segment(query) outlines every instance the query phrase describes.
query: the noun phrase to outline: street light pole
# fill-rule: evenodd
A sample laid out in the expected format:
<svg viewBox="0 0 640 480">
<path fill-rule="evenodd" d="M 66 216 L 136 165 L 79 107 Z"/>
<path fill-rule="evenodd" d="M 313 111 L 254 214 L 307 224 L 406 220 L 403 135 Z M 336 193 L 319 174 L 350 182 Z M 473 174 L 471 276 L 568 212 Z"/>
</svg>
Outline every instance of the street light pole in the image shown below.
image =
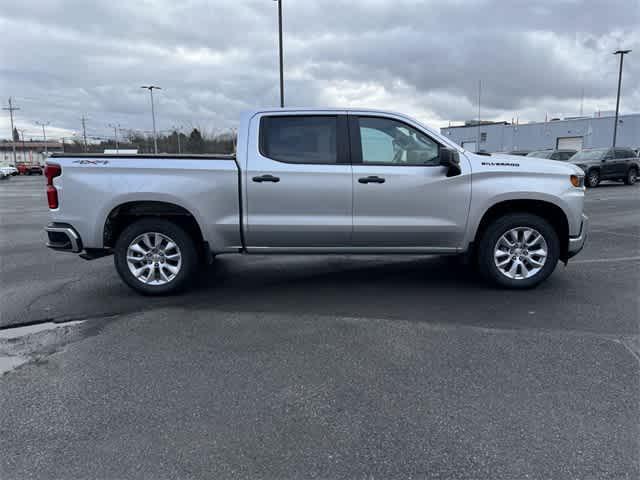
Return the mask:
<svg viewBox="0 0 640 480">
<path fill-rule="evenodd" d="M 118 134 L 118 130 L 120 126 L 119 124 L 109 124 L 106 126 L 113 128 L 114 130 L 115 137 L 115 141 L 116 153 L 120 152 L 119 151 Z"/>
<path fill-rule="evenodd" d="M 619 109 L 621 89 L 621 85 L 624 55 L 630 53 L 632 50 L 618 50 L 614 52 L 614 55 L 620 55 L 618 84 L 617 95 L 616 107 L 614 124 L 613 139 L 613 149 L 616 145 L 617 129 L 618 123 Z"/>
<path fill-rule="evenodd" d="M 44 142 L 45 146 L 45 158 L 48 158 L 48 151 L 47 140 L 46 136 L 45 127 L 51 122 L 36 122 L 36 124 L 41 125 L 43 133 Z"/>
<path fill-rule="evenodd" d="M 18 129 L 19 132 L 21 137 L 21 141 L 23 149 L 22 155 L 23 157 L 23 163 L 27 162 L 26 161 L 26 147 L 25 143 L 24 136 L 25 129 Z"/>
<path fill-rule="evenodd" d="M 278 4 L 278 14 L 279 36 L 279 53 L 280 87 L 280 104 L 281 108 L 284 108 L 284 89 L 283 66 L 283 44 L 282 21 L 282 0 L 275 0 Z"/>
<path fill-rule="evenodd" d="M 477 136 L 477 141 L 476 152 L 480 152 L 480 147 L 481 135 L 480 128 L 481 130 L 480 124 L 481 126 L 481 89 L 482 83 L 481 85 L 481 80 L 478 80 L 478 113 Z"/>
<path fill-rule="evenodd" d="M 156 124 L 155 119 L 154 101 L 153 96 L 153 90 L 156 89 L 161 90 L 161 87 L 150 85 L 148 86 L 141 86 L 141 88 L 148 89 L 150 93 L 151 107 L 152 113 L 153 133 L 154 147 L 154 151 L 156 155 L 158 153 L 157 146 Z"/>
</svg>

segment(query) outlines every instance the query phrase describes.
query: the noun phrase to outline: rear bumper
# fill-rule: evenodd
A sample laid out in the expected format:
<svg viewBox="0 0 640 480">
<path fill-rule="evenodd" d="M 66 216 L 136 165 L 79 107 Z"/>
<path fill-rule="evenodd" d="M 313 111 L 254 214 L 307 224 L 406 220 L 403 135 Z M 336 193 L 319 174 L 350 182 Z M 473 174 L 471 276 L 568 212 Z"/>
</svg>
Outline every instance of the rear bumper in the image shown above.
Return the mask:
<svg viewBox="0 0 640 480">
<path fill-rule="evenodd" d="M 69 224 L 57 223 L 50 223 L 45 228 L 48 238 L 46 246 L 52 249 L 57 250 L 67 251 L 75 253 L 79 253 L 82 251 L 83 247 L 81 238 L 77 231 Z"/>
<path fill-rule="evenodd" d="M 576 255 L 583 249 L 586 239 L 589 221 L 589 219 L 586 215 L 582 214 L 582 222 L 580 232 L 578 236 L 573 237 L 569 237 L 568 254 L 568 259 Z"/>
</svg>

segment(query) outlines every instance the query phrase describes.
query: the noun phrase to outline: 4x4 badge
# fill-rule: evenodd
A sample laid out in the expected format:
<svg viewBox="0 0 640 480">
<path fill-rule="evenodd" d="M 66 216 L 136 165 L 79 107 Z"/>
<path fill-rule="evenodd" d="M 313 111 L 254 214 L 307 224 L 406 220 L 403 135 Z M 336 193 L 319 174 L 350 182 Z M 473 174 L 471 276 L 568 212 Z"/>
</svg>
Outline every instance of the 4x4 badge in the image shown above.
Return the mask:
<svg viewBox="0 0 640 480">
<path fill-rule="evenodd" d="M 84 165 L 84 164 L 99 165 L 105 165 L 109 163 L 109 161 L 107 160 L 88 160 L 84 159 L 82 160 L 74 160 L 72 163 Z"/>
</svg>

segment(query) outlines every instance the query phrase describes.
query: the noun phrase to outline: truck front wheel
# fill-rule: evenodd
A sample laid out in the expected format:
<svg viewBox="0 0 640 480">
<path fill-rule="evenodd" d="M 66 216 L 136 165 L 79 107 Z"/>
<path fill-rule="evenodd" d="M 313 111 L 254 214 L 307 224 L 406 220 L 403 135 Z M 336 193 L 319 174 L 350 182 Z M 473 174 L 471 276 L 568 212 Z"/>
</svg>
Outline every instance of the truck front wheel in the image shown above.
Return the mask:
<svg viewBox="0 0 640 480">
<path fill-rule="evenodd" d="M 506 215 L 495 220 L 482 232 L 477 251 L 477 260 L 480 273 L 488 280 L 503 287 L 515 289 L 522 289 L 535 287 L 549 276 L 554 270 L 559 259 L 560 249 L 558 235 L 552 225 L 544 219 L 535 215 L 526 213 Z"/>
<path fill-rule="evenodd" d="M 197 270 L 198 254 L 193 240 L 186 231 L 174 223 L 160 218 L 147 217 L 134 222 L 125 228 L 118 238 L 114 250 L 114 261 L 116 269 L 124 282 L 133 289 L 145 295 L 165 295 L 175 293 L 185 288 L 193 279 Z"/>
</svg>

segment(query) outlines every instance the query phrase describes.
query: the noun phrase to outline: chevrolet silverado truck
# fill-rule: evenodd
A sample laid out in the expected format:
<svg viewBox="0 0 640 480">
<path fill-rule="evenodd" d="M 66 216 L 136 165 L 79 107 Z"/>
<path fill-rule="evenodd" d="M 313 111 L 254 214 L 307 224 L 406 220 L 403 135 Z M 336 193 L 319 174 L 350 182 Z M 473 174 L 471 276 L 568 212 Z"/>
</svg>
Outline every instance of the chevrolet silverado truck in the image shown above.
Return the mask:
<svg viewBox="0 0 640 480">
<path fill-rule="evenodd" d="M 476 154 L 468 152 L 438 132 L 403 114 L 369 110 L 301 109 L 261 109 L 243 114 L 239 123 L 236 155 L 126 155 L 54 154 L 46 165 L 47 195 L 52 222 L 46 227 L 49 248 L 79 253 L 86 260 L 114 253 L 115 268 L 125 283 L 142 294 L 162 296 L 185 288 L 196 275 L 198 268 L 222 254 L 459 254 L 471 259 L 485 278 L 505 288 L 532 288 L 547 278 L 560 260 L 565 263 L 584 246 L 588 219 L 583 213 L 584 171 L 565 162 L 501 155 Z"/>
</svg>

